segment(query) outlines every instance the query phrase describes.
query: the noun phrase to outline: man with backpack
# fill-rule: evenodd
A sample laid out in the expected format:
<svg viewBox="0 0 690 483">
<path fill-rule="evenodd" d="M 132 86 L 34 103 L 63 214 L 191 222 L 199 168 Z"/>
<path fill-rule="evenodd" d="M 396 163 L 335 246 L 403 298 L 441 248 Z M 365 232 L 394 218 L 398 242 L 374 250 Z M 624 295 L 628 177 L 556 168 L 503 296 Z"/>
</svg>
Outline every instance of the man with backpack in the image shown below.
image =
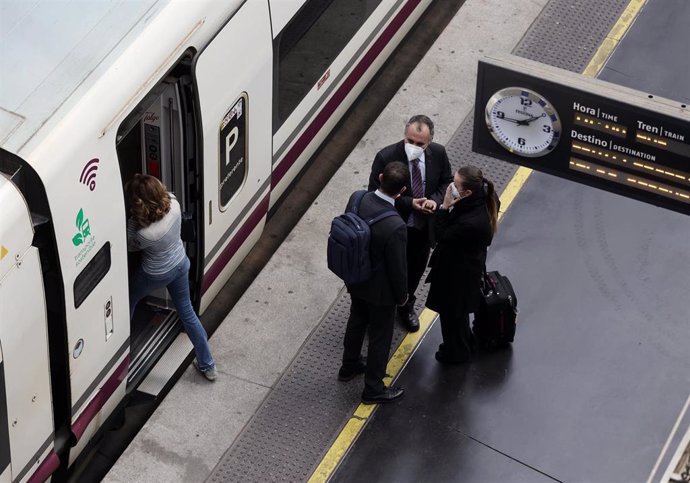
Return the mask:
<svg viewBox="0 0 690 483">
<path fill-rule="evenodd" d="M 386 165 L 379 177 L 380 187 L 374 192 L 357 191 L 350 197 L 345 214 L 335 218 L 329 240 L 329 267 L 344 280 L 351 297 L 351 309 L 344 340 L 343 362 L 338 374 L 338 380 L 349 381 L 361 373 L 365 373 L 365 384 L 361 401 L 366 404 L 385 403 L 399 399 L 403 394 L 403 388 L 387 387 L 383 384 L 392 338 L 396 306 L 403 305 L 407 299 L 407 264 L 406 255 L 407 229 L 405 223 L 395 209 L 395 199 L 405 191 L 405 184 L 409 176 L 407 166 L 400 162 L 394 162 Z M 363 239 L 368 238 L 368 246 L 358 248 L 356 241 L 356 231 L 366 232 Z M 361 350 L 366 331 L 369 336 L 367 360 L 362 359 Z M 353 230 L 348 236 L 339 232 L 339 219 L 345 222 L 344 230 Z M 364 257 L 363 268 L 353 266 L 357 264 L 356 259 Z M 368 247 L 368 258 L 364 253 Z"/>
</svg>

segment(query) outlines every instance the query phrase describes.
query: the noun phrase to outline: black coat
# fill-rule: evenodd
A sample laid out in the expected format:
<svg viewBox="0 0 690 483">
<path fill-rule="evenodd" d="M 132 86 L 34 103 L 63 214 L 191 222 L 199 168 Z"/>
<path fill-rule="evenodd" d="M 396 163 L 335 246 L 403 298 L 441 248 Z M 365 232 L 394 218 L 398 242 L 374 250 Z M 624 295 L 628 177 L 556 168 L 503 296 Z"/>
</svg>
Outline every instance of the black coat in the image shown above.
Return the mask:
<svg viewBox="0 0 690 483">
<path fill-rule="evenodd" d="M 427 300 L 425 305 L 436 312 L 461 314 L 475 312 L 481 293 L 482 275 L 485 268 L 487 248 L 491 243 L 492 237 L 489 213 L 486 201 L 486 194 L 482 192 L 474 194 L 458 202 L 451 211 L 439 209 L 435 215 L 435 226 L 436 246 L 429 263 L 431 270 L 426 281 L 431 284 Z"/>
<path fill-rule="evenodd" d="M 432 199 L 440 206 L 443 200 L 446 188 L 452 180 L 450 163 L 444 146 L 433 142 L 424 150 L 425 160 L 425 176 L 426 180 L 424 197 Z M 404 140 L 384 148 L 376 154 L 372 167 L 368 187 L 369 191 L 375 191 L 379 186 L 379 176 L 388 162 L 399 161 L 408 166 Z M 406 191 L 396 199 L 396 208 L 406 223 L 412 211 L 412 192 L 411 179 L 409 175 L 406 184 Z M 433 233 L 429 232 L 430 239 L 433 239 Z M 427 215 L 428 219 L 432 219 L 432 215 Z"/>
<path fill-rule="evenodd" d="M 407 261 L 406 257 L 407 235 L 406 225 L 399 216 L 391 216 L 383 219 L 371 226 L 370 254 L 374 271 L 372 277 L 367 281 L 354 285 L 348 285 L 348 291 L 353 295 L 373 305 L 380 306 L 390 306 L 403 304 L 407 296 Z M 372 192 L 364 194 L 359 209 L 359 215 L 363 218 L 376 214 L 387 208 L 394 208 L 387 202 Z M 354 193 L 348 202 L 347 209 L 351 206 L 353 199 Z"/>
</svg>

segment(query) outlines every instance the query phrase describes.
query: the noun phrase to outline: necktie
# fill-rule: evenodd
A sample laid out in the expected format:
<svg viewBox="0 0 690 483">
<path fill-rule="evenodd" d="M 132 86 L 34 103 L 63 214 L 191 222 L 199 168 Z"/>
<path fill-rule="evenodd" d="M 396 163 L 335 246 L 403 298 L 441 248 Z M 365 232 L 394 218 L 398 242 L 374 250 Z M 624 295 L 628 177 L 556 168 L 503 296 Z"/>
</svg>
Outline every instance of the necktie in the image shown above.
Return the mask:
<svg viewBox="0 0 690 483">
<path fill-rule="evenodd" d="M 420 198 L 424 196 L 424 191 L 422 178 L 421 171 L 419 166 L 420 160 L 415 158 L 412 162 L 411 178 L 412 192 L 414 198 Z"/>
<path fill-rule="evenodd" d="M 419 165 L 420 161 L 419 159 L 412 160 L 411 178 L 412 192 L 413 198 L 420 198 L 424 196 L 424 189 L 421 172 Z M 412 218 L 415 228 L 420 229 L 424 227 L 425 221 L 422 215 L 417 212 L 412 212 Z"/>
</svg>

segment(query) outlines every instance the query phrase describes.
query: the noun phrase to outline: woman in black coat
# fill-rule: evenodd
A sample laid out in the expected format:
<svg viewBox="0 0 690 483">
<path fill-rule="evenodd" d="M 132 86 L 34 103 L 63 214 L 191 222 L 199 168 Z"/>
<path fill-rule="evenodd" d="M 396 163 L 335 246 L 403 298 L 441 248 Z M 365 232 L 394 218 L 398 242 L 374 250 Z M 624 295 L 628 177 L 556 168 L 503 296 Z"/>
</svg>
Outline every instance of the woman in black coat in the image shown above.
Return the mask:
<svg viewBox="0 0 690 483">
<path fill-rule="evenodd" d="M 443 339 L 436 356 L 437 361 L 454 364 L 470 361 L 474 343 L 469 323 L 469 313 L 475 312 L 480 301 L 482 280 L 486 262 L 487 248 L 491 243 L 497 224 L 498 201 L 492 182 L 484 178 L 480 169 L 472 166 L 464 166 L 456 172 L 453 182 L 447 188 L 443 202 L 435 214 L 435 236 L 437 244 L 430 261 L 431 270 L 426 281 L 431 285 L 425 306 L 439 313 Z"/>
</svg>

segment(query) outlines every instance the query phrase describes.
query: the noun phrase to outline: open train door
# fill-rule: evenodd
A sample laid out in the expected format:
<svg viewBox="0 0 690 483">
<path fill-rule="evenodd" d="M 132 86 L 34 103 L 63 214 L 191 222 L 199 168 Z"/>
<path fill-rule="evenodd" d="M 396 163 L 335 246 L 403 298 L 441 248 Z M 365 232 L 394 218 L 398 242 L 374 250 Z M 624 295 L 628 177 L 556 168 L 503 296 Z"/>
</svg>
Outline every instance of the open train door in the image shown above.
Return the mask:
<svg viewBox="0 0 690 483">
<path fill-rule="evenodd" d="M 194 66 L 203 135 L 203 180 L 204 218 L 203 227 L 204 253 L 201 312 L 218 292 L 231 272 L 240 263 L 259 236 L 265 222 L 269 200 L 272 146 L 272 41 L 268 3 L 264 1 L 250 1 L 243 4 L 206 48 L 197 55 Z"/>
</svg>

